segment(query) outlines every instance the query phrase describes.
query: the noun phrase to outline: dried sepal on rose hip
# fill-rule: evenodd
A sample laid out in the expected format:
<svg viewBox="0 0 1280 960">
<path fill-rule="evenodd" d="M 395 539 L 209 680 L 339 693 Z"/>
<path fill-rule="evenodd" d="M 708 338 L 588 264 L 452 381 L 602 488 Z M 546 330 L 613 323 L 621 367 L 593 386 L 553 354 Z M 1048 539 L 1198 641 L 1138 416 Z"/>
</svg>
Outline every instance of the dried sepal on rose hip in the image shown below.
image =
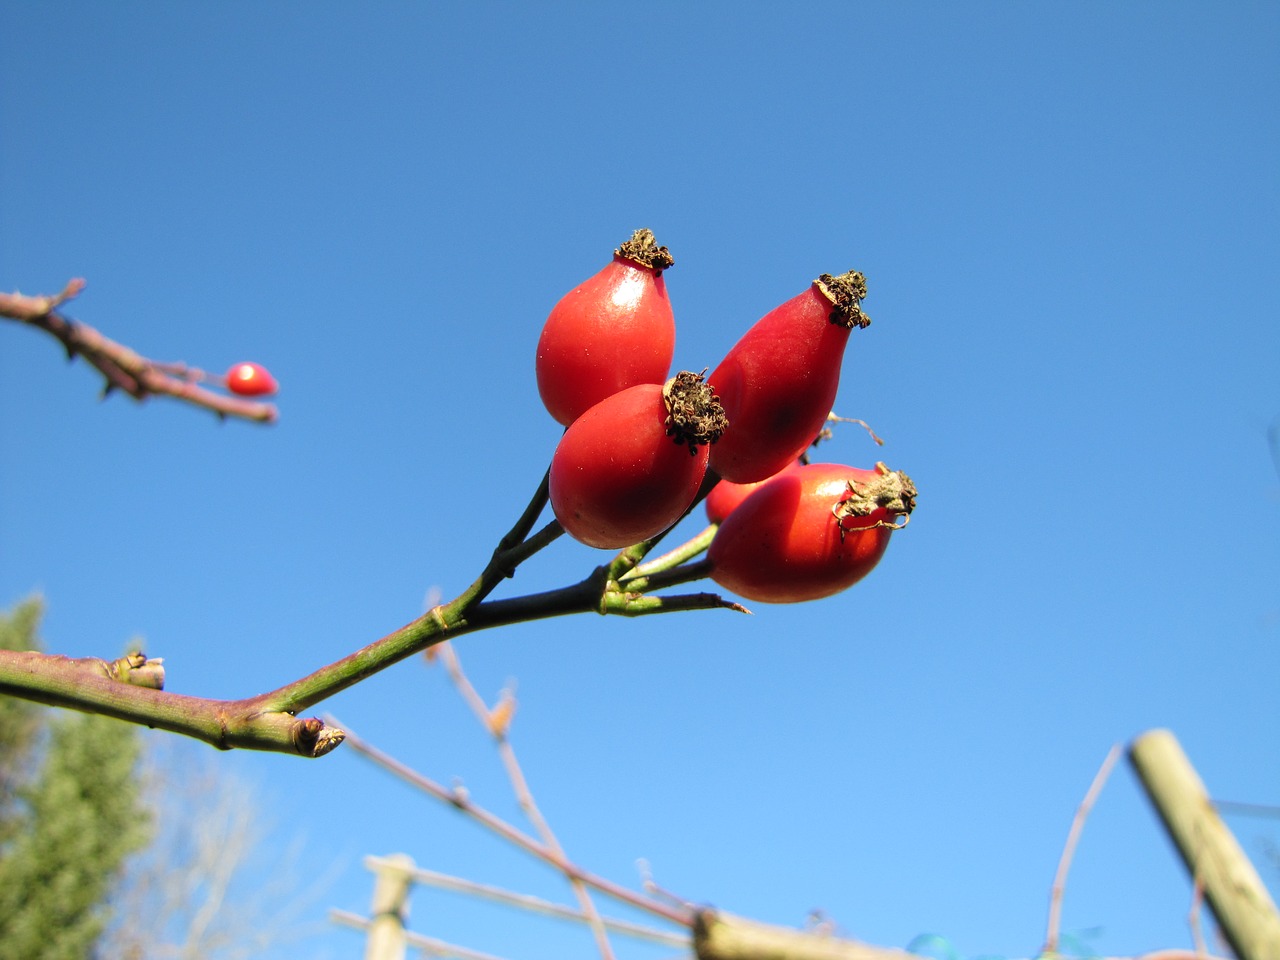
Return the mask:
<svg viewBox="0 0 1280 960">
<path fill-rule="evenodd" d="M 774 603 L 800 602 L 828 597 L 857 583 L 881 561 L 893 532 L 903 527 L 916 504 L 916 486 L 904 473 L 889 470 L 882 462 L 871 471 L 837 464 L 807 464 L 774 477 L 754 491 L 724 519 L 708 551 L 711 578 L 721 586 L 749 600 Z"/>
<path fill-rule="evenodd" d="M 727 427 L 727 419 L 714 390 L 705 383 L 706 368 L 699 375 L 686 370 L 679 372 L 664 384 L 662 394 L 667 413 L 664 423 L 666 433 L 675 443 L 687 446 L 691 455 L 697 455 L 699 449 L 715 443 Z"/>
<path fill-rule="evenodd" d="M 662 273 L 674 263 L 668 248 L 658 244 L 651 230 L 641 228 L 615 250 L 613 260 L 599 272 L 566 294 L 553 308 L 541 332 L 536 355 L 536 377 L 541 400 L 554 418 L 566 427 L 596 403 L 622 390 L 641 383 L 661 384 L 667 377 L 674 352 L 675 324 Z"/>
<path fill-rule="evenodd" d="M 798 457 L 820 432 L 834 402 L 838 389 L 842 362 L 850 331 L 871 323 L 861 306 L 867 291 L 865 277 L 855 270 L 838 276 L 823 273 L 807 290 L 766 314 L 742 336 L 708 378 L 720 398 L 731 425 L 711 453 L 711 468 L 726 480 L 744 483 L 767 479 Z"/>
<path fill-rule="evenodd" d="M 617 549 L 651 538 L 671 527 L 692 504 L 707 470 L 708 447 L 724 428 L 724 416 L 714 394 L 699 375 L 683 371 L 665 385 L 639 384 L 614 394 L 588 409 L 569 426 L 553 454 L 549 478 L 549 497 L 555 516 L 570 536 L 595 548 Z"/>
<path fill-rule="evenodd" d="M 906 526 L 915 507 L 917 492 L 914 484 L 907 475 L 899 471 L 890 471 L 883 462 L 877 463 L 872 478 L 852 477 L 848 480 L 846 495 L 832 506 L 832 515 L 839 521 L 842 536 L 846 530 L 868 528 L 855 521 L 876 517 L 872 526 L 885 526 L 891 529 L 900 529 Z"/>
<path fill-rule="evenodd" d="M 234 365 L 229 369 L 224 378 L 228 391 L 243 396 L 259 396 L 272 395 L 278 392 L 278 384 L 266 368 L 256 362 L 242 362 Z"/>
</svg>

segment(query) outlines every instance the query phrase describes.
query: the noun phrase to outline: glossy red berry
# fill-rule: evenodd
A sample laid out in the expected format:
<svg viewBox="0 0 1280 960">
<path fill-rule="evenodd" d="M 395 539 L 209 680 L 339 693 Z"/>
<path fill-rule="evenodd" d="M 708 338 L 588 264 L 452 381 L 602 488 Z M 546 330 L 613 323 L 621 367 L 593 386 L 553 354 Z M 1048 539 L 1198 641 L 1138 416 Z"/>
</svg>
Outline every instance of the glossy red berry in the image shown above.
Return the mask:
<svg viewBox="0 0 1280 960">
<path fill-rule="evenodd" d="M 868 574 L 882 558 L 893 531 L 902 527 L 915 504 L 916 488 L 909 478 L 878 463 L 873 471 L 832 464 L 809 464 L 771 479 L 745 499 L 722 523 L 707 553 L 713 581 L 746 599 L 775 603 L 798 602 L 824 598 L 848 588 Z"/>
<path fill-rule="evenodd" d="M 226 373 L 225 380 L 227 388 L 232 393 L 245 396 L 261 396 L 275 394 L 278 390 L 278 383 L 263 366 L 254 362 L 243 362 L 235 365 Z"/>
<path fill-rule="evenodd" d="M 539 393 L 548 411 L 560 424 L 569 425 L 593 405 L 622 390 L 641 383 L 662 384 L 667 378 L 674 352 L 675 324 L 661 272 L 674 263 L 667 248 L 658 246 L 652 232 L 642 228 L 616 250 L 612 263 L 565 295 L 552 310 L 542 330 L 537 349 L 536 372 Z"/>
<path fill-rule="evenodd" d="M 639 383 L 604 399 L 577 418 L 561 438 L 550 467 L 549 494 L 554 513 L 567 533 L 592 547 L 617 549 L 654 537 L 675 523 L 692 504 L 707 469 L 707 443 L 723 429 L 723 414 L 700 376 L 683 371 L 665 385 Z"/>
<path fill-rule="evenodd" d="M 817 436 L 836 398 L 843 355 L 851 328 L 867 326 L 870 321 L 861 310 L 861 300 L 866 294 L 865 278 L 855 270 L 835 278 L 824 273 L 809 289 L 769 312 L 745 333 L 707 378 L 723 404 L 730 426 L 712 450 L 710 465 L 722 478 L 736 482 L 753 482 L 772 476 L 801 454 Z"/>
<path fill-rule="evenodd" d="M 737 483 L 721 479 L 712 489 L 705 499 L 704 506 L 709 521 L 713 523 L 722 523 L 736 507 L 742 503 L 748 496 L 764 484 L 769 482 L 773 477 L 764 480 L 747 483 Z M 799 469 L 801 462 L 795 459 L 774 477 L 789 473 Z"/>
</svg>

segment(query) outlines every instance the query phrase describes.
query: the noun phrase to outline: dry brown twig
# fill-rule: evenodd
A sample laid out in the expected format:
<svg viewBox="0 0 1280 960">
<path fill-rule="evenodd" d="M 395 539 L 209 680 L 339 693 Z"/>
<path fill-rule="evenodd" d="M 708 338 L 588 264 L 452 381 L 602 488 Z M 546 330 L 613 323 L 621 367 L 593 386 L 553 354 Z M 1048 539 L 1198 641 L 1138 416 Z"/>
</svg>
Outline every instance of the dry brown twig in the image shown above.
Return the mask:
<svg viewBox="0 0 1280 960">
<path fill-rule="evenodd" d="M 274 404 L 246 400 L 199 386 L 199 381 L 214 379 L 202 370 L 179 363 L 164 363 L 151 360 L 108 338 L 92 327 L 59 313 L 58 308 L 80 294 L 86 285 L 84 279 L 76 278 L 69 281 L 60 293 L 50 296 L 0 292 L 0 316 L 43 330 L 62 344 L 69 361 L 80 355 L 104 376 L 103 397 L 118 390 L 141 402 L 153 395 L 166 395 L 211 411 L 221 418 L 234 417 L 260 423 L 274 423 L 279 415 Z"/>
<path fill-rule="evenodd" d="M 585 924 L 588 918 L 579 910 L 538 897 L 420 867 L 409 862 L 408 866 L 392 858 L 366 856 L 363 860 L 366 868 L 376 873 L 380 869 L 386 867 L 403 870 L 414 884 L 432 887 L 544 916 Z M 634 939 L 685 950 L 690 945 L 688 932 L 670 931 L 614 917 L 602 917 L 602 921 L 608 929 Z"/>
<path fill-rule="evenodd" d="M 642 880 L 642 887 L 647 893 L 656 898 L 680 908 L 694 912 L 698 909 L 696 904 L 659 885 L 654 879 L 651 867 L 648 861 L 642 858 L 638 860 L 636 864 Z"/>
</svg>

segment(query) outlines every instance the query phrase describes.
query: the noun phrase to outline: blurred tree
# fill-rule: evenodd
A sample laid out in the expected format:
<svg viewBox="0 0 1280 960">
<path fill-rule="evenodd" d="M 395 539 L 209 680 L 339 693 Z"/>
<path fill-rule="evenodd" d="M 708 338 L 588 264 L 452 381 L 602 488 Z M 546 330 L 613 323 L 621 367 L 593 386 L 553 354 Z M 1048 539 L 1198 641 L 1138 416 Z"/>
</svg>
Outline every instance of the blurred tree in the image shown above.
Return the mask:
<svg viewBox="0 0 1280 960">
<path fill-rule="evenodd" d="M 319 902 L 329 878 L 305 878 L 299 863 L 302 839 L 284 846 L 274 834 L 271 812 L 282 808 L 268 801 L 255 784 L 228 771 L 225 761 L 202 746 L 157 732 L 144 734 L 145 748 L 140 779 L 153 833 L 146 849 L 131 858 L 111 897 L 115 919 L 100 942 L 101 955 L 116 960 L 246 960 L 290 954 L 315 955 L 299 943 L 331 929 L 324 921 L 305 923 L 300 917 Z"/>
<path fill-rule="evenodd" d="M 49 718 L 42 707 L 3 697 L 0 701 L 0 956 L 36 960 L 83 960 L 91 954 L 110 917 L 106 901 L 128 855 L 143 846 L 147 837 L 147 817 L 140 803 L 136 768 L 140 741 L 136 727 L 106 717 L 72 714 Z M 0 649 L 39 649 L 38 626 L 43 604 L 30 599 L 0 618 Z"/>
<path fill-rule="evenodd" d="M 9 697 L 0 697 L 0 851 L 4 851 L 20 824 L 20 819 L 16 814 L 16 788 L 26 777 L 30 769 L 34 744 L 40 721 L 40 707 L 31 702 Z M 17 606 L 9 615 L 0 614 L 0 649 L 25 650 L 34 646 L 41 605 L 38 600 L 29 600 Z"/>
</svg>

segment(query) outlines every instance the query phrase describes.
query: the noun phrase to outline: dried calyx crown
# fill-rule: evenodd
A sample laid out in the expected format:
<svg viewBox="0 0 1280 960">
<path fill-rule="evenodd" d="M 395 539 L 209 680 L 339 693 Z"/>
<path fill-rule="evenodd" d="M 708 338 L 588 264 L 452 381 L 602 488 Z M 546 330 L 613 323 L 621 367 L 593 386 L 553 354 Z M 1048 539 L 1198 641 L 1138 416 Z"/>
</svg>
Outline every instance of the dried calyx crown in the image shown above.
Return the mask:
<svg viewBox="0 0 1280 960">
<path fill-rule="evenodd" d="M 674 264 L 674 259 L 667 247 L 658 245 L 653 232 L 645 227 L 635 231 L 630 239 L 622 244 L 615 251 L 615 255 L 652 270 L 657 275 Z"/>
<path fill-rule="evenodd" d="M 728 419 L 712 387 L 705 383 L 706 368 L 699 375 L 683 370 L 665 383 L 663 390 L 663 397 L 668 413 L 664 423 L 666 434 L 672 437 L 675 443 L 688 446 L 691 455 L 695 454 L 698 446 L 716 442 L 728 426 Z"/>
<path fill-rule="evenodd" d="M 905 473 L 890 470 L 882 461 L 875 465 L 876 475 L 874 479 L 863 481 L 849 481 L 846 495 L 833 506 L 832 511 L 838 522 L 846 518 L 865 517 L 878 510 L 884 510 L 893 518 L 889 521 L 880 520 L 872 526 L 884 526 L 896 529 L 905 527 L 916 504 L 917 490 L 913 482 Z M 839 525 L 842 540 L 845 532 L 845 525 L 841 521 Z"/>
<path fill-rule="evenodd" d="M 857 271 L 850 271 L 838 276 L 823 273 L 814 283 L 833 305 L 829 321 L 851 329 L 855 327 L 866 328 L 872 320 L 861 310 L 861 302 L 867 295 L 866 279 L 862 273 Z"/>
</svg>

